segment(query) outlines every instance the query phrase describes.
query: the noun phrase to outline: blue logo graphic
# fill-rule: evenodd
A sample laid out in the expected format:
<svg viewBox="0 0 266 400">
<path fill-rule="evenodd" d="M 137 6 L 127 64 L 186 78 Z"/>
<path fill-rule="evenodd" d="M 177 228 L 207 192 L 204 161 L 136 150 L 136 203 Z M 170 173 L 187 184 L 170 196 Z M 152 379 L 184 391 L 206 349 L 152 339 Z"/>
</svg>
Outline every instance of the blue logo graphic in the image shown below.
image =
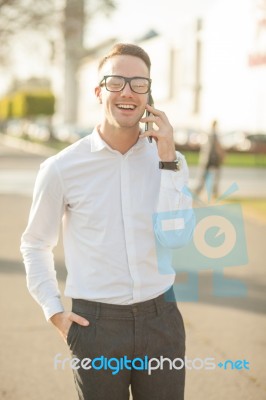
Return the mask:
<svg viewBox="0 0 266 400">
<path fill-rule="evenodd" d="M 220 366 L 218 367 L 225 370 L 234 370 L 234 369 L 238 370 L 247 369 L 245 370 L 250 370 L 249 363 L 250 365 L 249 361 L 245 360 L 238 360 L 234 361 L 230 359 L 229 359 L 224 362 L 220 362 L 216 365 Z"/>
<path fill-rule="evenodd" d="M 224 269 L 228 267 L 235 267 L 247 264 L 248 260 L 247 249 L 241 204 L 227 204 L 219 205 L 215 204 L 187 210 L 172 211 L 154 214 L 153 220 L 155 235 L 158 267 L 161 274 L 171 274 L 176 273 L 177 278 L 185 276 L 185 282 L 175 283 L 174 288 L 177 299 L 183 301 L 197 301 L 199 297 L 199 271 L 212 271 L 213 287 L 213 295 L 217 297 L 244 297 L 247 293 L 247 289 L 244 283 L 238 280 L 224 277 Z M 229 189 L 228 193 L 233 192 Z"/>
</svg>

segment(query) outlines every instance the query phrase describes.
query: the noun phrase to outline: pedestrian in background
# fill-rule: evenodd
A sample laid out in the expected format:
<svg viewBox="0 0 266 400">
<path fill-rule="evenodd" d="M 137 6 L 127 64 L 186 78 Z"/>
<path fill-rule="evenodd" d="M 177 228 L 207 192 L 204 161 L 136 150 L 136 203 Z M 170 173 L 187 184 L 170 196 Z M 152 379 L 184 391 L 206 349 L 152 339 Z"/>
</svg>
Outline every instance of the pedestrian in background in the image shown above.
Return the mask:
<svg viewBox="0 0 266 400">
<path fill-rule="evenodd" d="M 211 178 L 212 192 L 211 194 L 215 197 L 218 197 L 219 191 L 219 184 L 221 172 L 221 168 L 225 155 L 225 151 L 223 147 L 220 142 L 217 131 L 218 121 L 214 120 L 211 125 L 211 129 L 206 142 L 201 146 L 199 160 L 199 164 L 200 172 L 198 184 L 195 189 L 195 194 L 199 195 L 201 192 L 208 178 L 209 174 L 212 174 Z"/>
<path fill-rule="evenodd" d="M 184 157 L 175 150 L 172 126 L 163 112 L 147 104 L 151 89 L 150 68 L 151 64 L 148 54 L 138 46 L 129 44 L 117 44 L 99 63 L 99 84 L 95 83 L 95 94 L 103 109 L 103 118 L 92 133 L 44 162 L 37 177 L 28 225 L 23 235 L 21 247 L 27 274 L 27 282 L 30 292 L 42 307 L 47 320 L 52 322 L 69 346 L 74 358 L 94 360 L 103 356 L 109 360 L 154 358 L 185 359 L 185 332 L 182 317 L 177 307 L 172 288 L 176 273 L 161 274 L 158 268 L 155 234 L 161 245 L 168 247 L 167 232 L 163 231 L 161 220 L 153 225 L 154 213 L 183 209 L 191 209 L 192 201 L 182 190 L 188 181 L 188 168 Z M 170 368 L 167 359 L 162 367 L 149 375 L 147 370 L 135 368 L 124 368 L 114 375 L 108 367 L 101 370 L 78 368 L 73 370 L 79 399 L 92 400 L 128 400 L 130 384 L 134 400 L 184 400 L 185 369 Z M 72 299 L 72 311 L 64 310 L 60 297 L 54 264 L 53 249 L 57 242 L 62 219 L 65 261 L 68 274 L 64 294 Z M 180 229 L 175 232 L 175 246 L 180 247 L 184 242 L 185 229 Z M 140 130 L 139 122 L 155 124 L 156 128 L 144 132 Z M 170 302 L 165 299 L 165 294 L 172 296 Z M 149 112 L 149 116 L 142 118 L 145 110 Z M 150 144 L 148 137 L 155 139 Z"/>
</svg>

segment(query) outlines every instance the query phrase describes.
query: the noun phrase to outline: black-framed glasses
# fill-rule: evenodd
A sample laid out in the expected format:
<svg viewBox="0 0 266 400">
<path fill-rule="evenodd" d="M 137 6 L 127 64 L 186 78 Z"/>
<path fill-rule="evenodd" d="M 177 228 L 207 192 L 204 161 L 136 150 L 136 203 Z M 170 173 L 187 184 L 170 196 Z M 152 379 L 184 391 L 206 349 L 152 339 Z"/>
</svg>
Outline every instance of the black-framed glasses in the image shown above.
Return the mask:
<svg viewBox="0 0 266 400">
<path fill-rule="evenodd" d="M 99 84 L 100 86 L 105 85 L 105 87 L 108 91 L 113 92 L 118 92 L 123 90 L 127 83 L 129 83 L 130 89 L 134 92 L 140 94 L 145 94 L 149 92 L 150 90 L 152 80 L 150 78 L 138 77 L 133 77 L 129 78 L 117 75 L 105 75 Z"/>
</svg>

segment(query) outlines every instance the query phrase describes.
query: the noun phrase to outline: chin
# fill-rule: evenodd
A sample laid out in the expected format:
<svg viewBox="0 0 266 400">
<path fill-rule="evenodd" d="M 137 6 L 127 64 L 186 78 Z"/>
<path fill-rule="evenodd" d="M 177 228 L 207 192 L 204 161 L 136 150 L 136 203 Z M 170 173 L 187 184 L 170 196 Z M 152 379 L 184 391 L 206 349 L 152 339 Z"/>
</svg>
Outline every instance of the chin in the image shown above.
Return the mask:
<svg viewBox="0 0 266 400">
<path fill-rule="evenodd" d="M 121 128 L 134 128 L 139 127 L 139 120 L 129 121 L 124 120 L 122 121 L 117 121 L 117 126 L 119 126 Z"/>
<path fill-rule="evenodd" d="M 121 124 L 118 126 L 122 129 L 133 129 L 137 127 L 139 128 L 139 124 Z"/>
</svg>

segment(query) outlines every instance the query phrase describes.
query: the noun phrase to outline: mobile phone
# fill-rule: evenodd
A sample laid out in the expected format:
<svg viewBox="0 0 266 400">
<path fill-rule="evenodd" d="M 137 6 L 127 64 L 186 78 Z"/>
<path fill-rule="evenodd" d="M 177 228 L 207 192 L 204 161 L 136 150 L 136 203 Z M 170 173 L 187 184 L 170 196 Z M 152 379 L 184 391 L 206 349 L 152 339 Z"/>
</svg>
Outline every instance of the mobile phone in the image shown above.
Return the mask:
<svg viewBox="0 0 266 400">
<path fill-rule="evenodd" d="M 146 122 L 145 125 L 145 131 L 152 130 L 153 128 L 153 123 L 151 122 Z M 151 93 L 149 93 L 148 104 L 153 107 L 154 105 L 153 99 Z M 147 118 L 150 114 L 150 113 L 147 109 L 146 111 L 146 116 Z M 152 137 L 150 136 L 149 135 L 148 139 L 151 144 L 152 142 Z"/>
</svg>

